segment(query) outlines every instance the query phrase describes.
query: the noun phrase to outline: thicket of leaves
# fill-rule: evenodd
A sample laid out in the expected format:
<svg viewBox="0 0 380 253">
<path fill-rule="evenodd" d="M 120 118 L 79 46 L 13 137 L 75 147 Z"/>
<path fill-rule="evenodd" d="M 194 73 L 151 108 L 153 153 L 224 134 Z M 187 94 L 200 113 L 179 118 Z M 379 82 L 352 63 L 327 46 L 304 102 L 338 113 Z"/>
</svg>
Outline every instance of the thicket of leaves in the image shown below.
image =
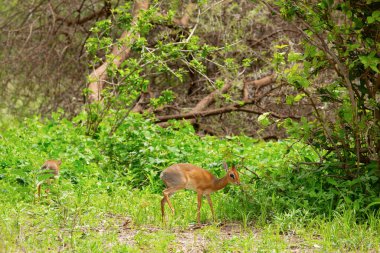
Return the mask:
<svg viewBox="0 0 380 253">
<path fill-rule="evenodd" d="M 149 10 L 143 15 L 137 25 L 131 23 L 134 1 L 105 1 L 89 0 L 61 1 L 55 0 L 38 2 L 18 1 L 4 2 L 1 9 L 3 14 L 0 20 L 0 28 L 4 35 L 0 39 L 1 46 L 0 60 L 4 66 L 1 72 L 0 104 L 2 112 L 17 117 L 39 113 L 46 117 L 59 108 L 63 108 L 66 115 L 75 116 L 81 109 L 85 101 L 82 91 L 88 83 L 87 75 L 102 62 L 112 60 L 107 57 L 113 45 L 129 44 L 117 40 L 123 31 L 131 30 L 132 51 L 126 63 L 120 68 L 131 67 L 131 73 L 141 73 L 142 77 L 131 84 L 136 86 L 142 78 L 150 84 L 150 100 L 144 100 L 143 106 L 151 110 L 161 110 L 159 114 L 174 114 L 179 109 L 191 107 L 210 92 L 221 86 L 226 79 L 234 81 L 234 88 L 226 98 L 220 99 L 219 104 L 239 100 L 243 79 L 255 80 L 267 75 L 272 69 L 266 65 L 271 43 L 287 31 L 276 27 L 279 22 L 268 23 L 265 7 L 247 0 L 235 2 L 201 1 L 196 3 L 172 1 L 151 1 Z M 240 119 L 241 115 L 223 120 L 215 117 L 216 126 L 225 125 L 228 132 L 238 132 L 242 130 L 234 127 L 236 118 Z M 127 89 L 123 82 L 123 77 L 127 73 L 113 73 L 115 68 L 110 67 L 107 83 L 112 85 L 120 83 L 123 89 Z M 162 111 L 160 94 L 167 89 L 176 94 L 166 97 L 176 101 Z M 244 129 L 250 132 L 256 115 L 251 115 L 251 122 L 244 122 Z M 192 9 L 186 25 L 177 21 L 185 16 L 189 9 Z M 135 63 L 141 64 L 142 72 L 137 71 Z M 147 83 L 139 89 L 145 92 Z M 216 128 L 216 133 L 223 133 L 220 129 Z M 134 95 L 126 95 L 132 99 Z"/>
<path fill-rule="evenodd" d="M 114 10 L 115 15 L 111 18 L 97 22 L 92 31 L 92 36 L 87 40 L 86 48 L 91 60 L 91 68 L 95 68 L 104 62 L 108 62 L 107 73 L 108 82 L 106 88 L 102 92 L 102 103 L 88 105 L 89 118 L 88 133 L 96 133 L 98 124 L 109 114 L 115 116 L 115 129 L 137 103 L 142 101 L 142 106 L 147 114 L 165 114 L 173 111 L 169 105 L 173 104 L 174 110 L 181 110 L 180 104 L 185 107 L 194 106 L 195 101 L 190 95 L 195 90 L 201 90 L 197 97 L 198 101 L 210 91 L 220 89 L 228 79 L 236 79 L 239 70 L 250 66 L 251 59 L 241 56 L 233 58 L 228 56 L 238 51 L 236 45 L 231 45 L 234 41 L 230 39 L 225 39 L 225 44 L 216 45 L 208 42 L 207 26 L 203 26 L 199 21 L 191 27 L 183 28 L 175 23 L 175 6 L 156 5 L 150 6 L 148 10 L 142 12 L 134 24 L 131 13 L 132 5 L 128 3 Z M 114 46 L 130 48 L 131 52 L 128 57 L 120 66 L 116 66 L 113 61 L 116 56 L 111 53 Z M 127 39 L 114 41 L 115 34 L 120 34 L 124 31 L 129 31 L 130 35 Z M 225 95 L 219 103 L 227 103 L 232 101 L 231 95 Z M 198 5 L 199 11 L 208 6 Z M 140 99 L 146 95 L 149 99 Z M 236 4 L 231 7 L 239 8 Z M 204 12 L 201 19 L 205 19 Z M 189 100 L 184 103 L 183 100 Z"/>
<path fill-rule="evenodd" d="M 323 168 L 316 170 L 312 169 L 304 163 L 318 161 L 318 154 L 310 147 L 298 142 L 265 142 L 242 136 L 228 137 L 221 139 L 214 137 L 201 138 L 195 134 L 193 127 L 189 125 L 177 125 L 172 128 L 163 129 L 136 114 L 131 114 L 113 135 L 109 137 L 107 129 L 113 126 L 108 122 L 103 122 L 97 139 L 87 136 L 85 127 L 80 125 L 82 114 L 72 122 L 60 118 L 60 114 L 55 114 L 52 120 L 40 122 L 38 118 L 29 119 L 3 132 L 0 142 L 0 183 L 2 190 L 0 195 L 1 201 L 33 201 L 34 197 L 38 169 L 45 159 L 59 159 L 63 161 L 59 183 L 61 190 L 85 192 L 87 188 L 110 194 L 119 186 L 129 189 L 144 189 L 151 192 L 160 193 L 164 186 L 159 178 L 160 172 L 169 165 L 180 162 L 189 162 L 204 167 L 220 177 L 225 175 L 221 165 L 223 160 L 238 167 L 243 185 L 239 187 L 228 187 L 224 190 L 233 194 L 236 206 L 243 204 L 244 210 L 252 211 L 252 218 L 266 220 L 275 214 L 297 209 L 316 214 L 331 215 L 334 210 L 354 209 L 359 215 L 364 215 L 375 207 L 378 202 L 372 185 L 376 182 L 376 178 L 366 175 L 350 181 L 342 181 L 332 177 Z"/>
<path fill-rule="evenodd" d="M 171 33 L 163 28 L 172 25 L 172 13 L 163 16 L 155 5 L 144 12 L 137 24 L 131 24 L 131 13 L 129 4 L 116 10 L 113 18 L 97 22 L 86 44 L 93 69 L 106 60 L 110 63 L 107 72 L 110 84 L 102 91 L 103 102 L 88 105 L 87 109 L 71 121 L 61 118 L 59 113 L 42 123 L 36 118 L 30 119 L 3 132 L 0 141 L 0 154 L 2 158 L 0 165 L 0 183 L 3 187 L 3 198 L 12 193 L 16 198 L 32 200 L 34 191 L 36 170 L 47 158 L 59 158 L 63 160 L 62 182 L 69 188 L 77 189 L 84 185 L 98 188 L 107 193 L 119 185 L 159 192 L 162 188 L 159 178 L 160 171 L 171 164 L 178 162 L 190 162 L 205 167 L 220 176 L 222 159 L 241 168 L 244 187 L 232 190 L 237 192 L 236 202 L 245 204 L 256 214 L 262 214 L 265 219 L 273 213 L 293 209 L 304 209 L 321 214 L 331 214 L 332 210 L 350 208 L 363 214 L 380 204 L 378 195 L 379 167 L 379 82 L 379 43 L 376 27 L 379 23 L 379 15 L 376 10 L 377 3 L 370 1 L 355 1 L 336 2 L 327 0 L 304 2 L 282 0 L 267 6 L 277 15 L 281 14 L 299 27 L 304 40 L 296 47 L 287 43 L 275 46 L 272 64 L 281 82 L 294 91 L 284 98 L 287 104 L 298 106 L 302 103 L 310 103 L 314 109 L 312 117 L 295 120 L 288 119 L 273 121 L 270 117 L 271 111 L 262 114 L 258 119 L 264 126 L 275 125 L 285 127 L 293 140 L 266 143 L 240 136 L 220 138 L 207 136 L 201 139 L 189 124 L 174 122 L 167 128 L 162 128 L 154 123 L 153 111 L 175 100 L 174 90 L 176 85 L 190 77 L 189 73 L 194 73 L 206 79 L 207 62 L 212 61 L 217 70 L 211 73 L 224 73 L 231 78 L 237 76 L 243 67 L 251 67 L 249 58 L 238 63 L 227 55 L 233 54 L 229 46 L 217 48 L 209 45 L 190 30 L 186 33 Z M 131 30 L 131 56 L 119 67 L 113 66 L 110 52 L 115 43 L 120 45 L 126 41 L 114 41 L 114 36 L 125 29 Z M 142 94 L 149 92 L 147 84 L 158 84 L 160 92 L 145 102 L 150 104 L 144 114 L 130 114 Z M 205 88 L 215 90 L 223 86 L 224 82 L 215 75 Z M 227 95 L 217 102 L 236 102 L 233 96 Z M 153 30 L 161 36 L 149 37 Z M 220 52 L 226 54 L 219 58 Z"/>
<path fill-rule="evenodd" d="M 302 40 L 292 42 L 299 43 L 295 46 L 288 41 L 275 46 L 271 65 L 278 76 L 278 83 L 285 83 L 288 91 L 281 93 L 287 105 L 299 107 L 303 104 L 309 104 L 313 112 L 301 120 L 281 119 L 274 121 L 272 116 L 277 113 L 267 105 L 277 99 L 267 100 L 262 104 L 256 103 L 265 111 L 256 120 L 266 127 L 275 125 L 286 129 L 289 135 L 311 145 L 317 150 L 327 150 L 326 154 L 321 152 L 319 161 L 309 165 L 343 180 L 354 180 L 366 175 L 377 179 L 380 174 L 380 129 L 379 125 L 380 113 L 378 97 L 380 82 L 378 65 L 380 61 L 377 52 L 379 51 L 378 34 L 376 30 L 379 20 L 376 2 L 344 2 L 324 1 L 301 3 L 283 0 L 265 4 L 275 15 L 282 15 L 302 36 Z M 171 13 L 164 15 L 159 7 L 151 7 L 141 15 L 136 24 L 131 23 L 130 5 L 126 5 L 118 10 L 113 20 L 109 19 L 97 23 L 93 30 L 94 34 L 87 42 L 87 50 L 93 57 L 92 64 L 96 65 L 104 61 L 98 55 L 106 55 L 105 60 L 110 63 L 107 71 L 110 84 L 103 92 L 104 99 L 101 103 L 89 105 L 87 124 L 89 134 L 97 134 L 99 124 L 109 116 L 115 121 L 109 135 L 114 133 L 144 93 L 148 93 L 148 87 L 161 86 L 160 94 L 145 101 L 150 104 L 145 111 L 146 115 L 153 115 L 154 110 L 174 101 L 178 94 L 172 91 L 190 77 L 189 73 L 194 73 L 207 79 L 211 90 L 220 89 L 225 82 L 220 77 L 238 78 L 238 73 L 243 68 L 252 69 L 250 58 L 241 58 L 239 63 L 235 58 L 228 57 L 229 48 L 234 46 L 226 44 L 223 48 L 208 45 L 205 39 L 196 35 L 195 28 L 188 33 L 171 35 L 163 28 L 159 29 L 163 24 L 170 25 L 174 21 Z M 110 49 L 115 45 L 110 32 L 120 29 L 132 32 L 128 41 L 117 41 L 120 45 L 126 43 L 134 53 L 120 66 L 114 66 Z M 244 105 L 245 102 L 231 92 L 223 96 L 217 103 L 229 104 L 233 101 Z M 211 72 L 208 62 L 212 62 L 219 71 Z"/>
<path fill-rule="evenodd" d="M 220 14 L 222 6 L 215 4 L 216 11 L 211 12 L 209 16 L 205 15 L 211 10 L 207 4 L 199 4 L 196 8 L 198 13 L 194 12 L 192 26 L 182 27 L 175 22 L 178 12 L 176 4 L 167 4 L 151 5 L 147 11 L 141 10 L 138 20 L 134 22 L 131 12 L 132 5 L 128 3 L 114 10 L 114 15 L 108 19 L 97 22 L 92 29 L 91 37 L 87 39 L 86 48 L 90 59 L 90 68 L 94 69 L 104 63 L 108 63 L 107 72 L 107 85 L 102 91 L 102 103 L 88 105 L 89 118 L 88 123 L 89 133 L 96 133 L 98 124 L 109 114 L 116 116 L 115 128 L 139 102 L 145 113 L 152 115 L 174 114 L 183 111 L 182 107 L 191 108 L 204 97 L 213 91 L 222 88 L 226 82 L 234 82 L 234 88 L 229 93 L 217 97 L 217 105 L 226 104 L 241 100 L 242 79 L 268 71 L 266 67 L 259 71 L 253 72 L 263 62 L 258 59 L 253 60 L 250 55 L 242 52 L 249 49 L 247 45 L 237 45 L 236 40 L 247 40 L 233 25 L 226 24 L 221 20 L 211 20 L 215 15 Z M 114 59 L 121 56 L 114 56 L 111 48 L 123 46 L 131 50 L 126 60 L 119 66 L 114 65 Z M 215 33 L 214 28 L 208 27 L 215 22 L 220 26 L 237 33 L 228 35 L 219 40 L 213 37 Z M 222 13 L 228 20 L 243 7 L 237 4 L 230 4 L 228 14 Z M 249 17 L 239 17 L 243 29 L 249 29 Z M 127 31 L 131 34 L 125 39 L 116 39 L 121 33 Z M 253 10 L 250 15 L 258 15 L 263 7 Z M 198 121 L 205 121 L 200 116 Z M 250 4 L 243 2 L 242 6 Z M 91 93 L 87 89 L 86 94 Z"/>
<path fill-rule="evenodd" d="M 274 56 L 277 71 L 283 80 L 287 82 L 298 94 L 294 97 L 289 97 L 288 103 L 300 100 L 307 100 L 314 106 L 314 119 L 297 122 L 285 121 L 285 125 L 290 127 L 290 133 L 294 136 L 303 140 L 317 148 L 325 149 L 329 152 L 321 157 L 321 161 L 328 160 L 330 165 L 328 170 L 337 177 L 341 177 L 345 179 L 354 179 L 365 174 L 378 178 L 380 174 L 380 104 L 378 98 L 380 90 L 379 52 L 380 48 L 378 27 L 380 23 L 379 1 L 335 1 L 329 0 L 300 2 L 296 1 L 280 0 L 275 2 L 276 11 L 292 23 L 302 28 L 303 39 L 301 51 L 287 50 L 288 45 L 283 45 Z"/>
</svg>

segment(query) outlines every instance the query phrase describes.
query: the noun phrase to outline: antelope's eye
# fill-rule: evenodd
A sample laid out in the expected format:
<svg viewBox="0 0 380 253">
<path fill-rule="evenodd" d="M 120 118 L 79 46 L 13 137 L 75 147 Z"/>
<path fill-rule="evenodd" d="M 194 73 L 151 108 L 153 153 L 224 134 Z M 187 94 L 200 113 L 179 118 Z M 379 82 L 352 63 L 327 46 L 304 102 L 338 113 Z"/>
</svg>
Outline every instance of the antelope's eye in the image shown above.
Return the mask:
<svg viewBox="0 0 380 253">
<path fill-rule="evenodd" d="M 235 175 L 234 174 L 230 174 L 230 177 L 233 179 L 235 179 Z"/>
</svg>

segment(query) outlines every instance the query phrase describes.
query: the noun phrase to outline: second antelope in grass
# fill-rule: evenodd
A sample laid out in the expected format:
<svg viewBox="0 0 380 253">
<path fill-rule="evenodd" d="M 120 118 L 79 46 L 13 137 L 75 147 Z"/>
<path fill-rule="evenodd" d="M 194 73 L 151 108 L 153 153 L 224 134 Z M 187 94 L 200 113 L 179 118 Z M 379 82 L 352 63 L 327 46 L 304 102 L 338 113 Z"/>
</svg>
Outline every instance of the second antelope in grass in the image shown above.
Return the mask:
<svg viewBox="0 0 380 253">
<path fill-rule="evenodd" d="M 239 185 L 240 181 L 238 173 L 234 165 L 230 170 L 225 162 L 223 166 L 227 173 L 223 178 L 217 178 L 212 174 L 206 170 L 192 164 L 181 163 L 179 164 L 175 164 L 165 169 L 160 176 L 167 188 L 163 192 L 164 197 L 161 201 L 162 218 L 164 221 L 164 210 L 166 201 L 174 214 L 174 209 L 169 199 L 172 194 L 181 189 L 189 189 L 197 192 L 198 207 L 197 210 L 197 221 L 200 225 L 200 213 L 202 196 L 206 196 L 211 209 L 212 215 L 215 221 L 215 217 L 212 202 L 210 195 L 211 193 L 224 188 L 229 183 L 234 183 Z"/>
<path fill-rule="evenodd" d="M 53 180 L 57 179 L 59 176 L 60 166 L 62 162 L 59 160 L 48 160 L 41 166 L 40 170 L 40 174 L 47 178 L 45 178 L 39 182 L 37 184 L 37 195 L 39 199 L 41 195 L 41 188 L 42 184 L 45 184 L 49 185 L 51 184 Z M 48 189 L 45 191 L 47 192 L 50 190 Z"/>
</svg>

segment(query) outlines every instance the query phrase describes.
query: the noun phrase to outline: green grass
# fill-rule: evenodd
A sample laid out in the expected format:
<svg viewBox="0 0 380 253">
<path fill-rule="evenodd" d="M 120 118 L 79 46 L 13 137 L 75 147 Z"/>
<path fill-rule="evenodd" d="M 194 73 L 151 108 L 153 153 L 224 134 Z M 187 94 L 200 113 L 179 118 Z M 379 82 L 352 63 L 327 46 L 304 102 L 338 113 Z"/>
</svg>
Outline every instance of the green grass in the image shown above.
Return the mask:
<svg viewBox="0 0 380 253">
<path fill-rule="evenodd" d="M 74 252 L 179 252 L 194 249 L 210 252 L 282 252 L 297 249 L 304 251 L 340 251 L 363 252 L 380 250 L 380 222 L 376 215 L 371 215 L 367 222 L 361 224 L 357 222 L 355 213 L 349 209 L 341 213 L 336 212 L 331 220 L 318 216 L 314 216 L 305 211 L 294 210 L 275 216 L 273 220 L 265 224 L 259 223 L 248 216 L 259 217 L 259 214 L 242 213 L 241 207 L 233 201 L 234 196 L 220 192 L 213 194 L 217 220 L 213 223 L 210 210 L 206 200 L 203 201 L 201 221 L 208 224 L 200 229 L 191 229 L 196 220 L 196 193 L 189 191 L 180 191 L 171 198 L 176 211 L 174 217 L 167 206 L 166 225 L 161 222 L 160 200 L 162 195 L 120 187 L 112 193 L 97 191 L 92 188 L 84 189 L 76 188 L 63 190 L 65 183 L 61 182 L 37 203 L 33 203 L 33 196 L 25 201 L 12 201 L 12 195 L 7 195 L 10 201 L 0 203 L 0 252 L 55 252 L 59 251 Z M 235 210 L 230 213 L 225 210 Z"/>
<path fill-rule="evenodd" d="M 200 138 L 190 127 L 175 129 L 163 129 L 139 118 L 131 118 L 115 136 L 109 137 L 107 132 L 102 132 L 95 138 L 85 135 L 85 129 L 70 122 L 56 118 L 51 121 L 41 122 L 37 119 L 31 119 L 2 133 L 0 140 L 0 252 L 243 252 L 282 252 L 287 251 L 332 252 L 380 252 L 380 213 L 376 210 L 378 199 L 375 189 L 376 177 L 367 175 L 351 181 L 336 180 L 325 176 L 331 169 L 328 164 L 323 170 L 301 165 L 296 163 L 319 161 L 315 150 L 299 142 L 282 141 L 276 142 L 261 142 L 241 135 L 222 139 L 211 137 Z M 191 191 L 180 191 L 172 197 L 175 214 L 166 206 L 166 223 L 161 223 L 161 204 L 163 185 L 158 174 L 168 166 L 177 162 L 189 162 L 204 167 L 219 177 L 225 175 L 220 166 L 222 159 L 237 165 L 242 183 L 240 187 L 232 184 L 212 195 L 216 218 L 214 223 L 207 200 L 203 201 L 201 213 L 202 228 L 195 228 L 197 206 L 196 193 Z M 47 186 L 42 187 L 43 196 L 39 201 L 35 197 L 38 169 L 45 159 L 59 158 L 63 160 L 59 180 L 50 186 L 50 193 L 45 193 Z"/>
</svg>

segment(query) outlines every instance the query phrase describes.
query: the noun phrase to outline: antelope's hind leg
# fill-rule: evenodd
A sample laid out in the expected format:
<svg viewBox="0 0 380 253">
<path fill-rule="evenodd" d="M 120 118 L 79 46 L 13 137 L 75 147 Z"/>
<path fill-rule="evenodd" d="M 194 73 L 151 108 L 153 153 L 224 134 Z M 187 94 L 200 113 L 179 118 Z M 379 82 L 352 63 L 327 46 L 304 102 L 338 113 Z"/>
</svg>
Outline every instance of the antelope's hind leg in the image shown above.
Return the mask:
<svg viewBox="0 0 380 253">
<path fill-rule="evenodd" d="M 171 187 L 164 190 L 163 193 L 164 196 L 162 200 L 161 199 L 161 204 L 162 218 L 164 221 L 165 209 L 165 203 L 167 202 L 169 206 L 172 211 L 173 216 L 175 212 L 175 211 L 173 206 L 170 200 L 170 196 L 171 196 L 177 191 L 181 189 L 183 189 L 183 187 L 179 186 L 175 187 Z"/>
</svg>

